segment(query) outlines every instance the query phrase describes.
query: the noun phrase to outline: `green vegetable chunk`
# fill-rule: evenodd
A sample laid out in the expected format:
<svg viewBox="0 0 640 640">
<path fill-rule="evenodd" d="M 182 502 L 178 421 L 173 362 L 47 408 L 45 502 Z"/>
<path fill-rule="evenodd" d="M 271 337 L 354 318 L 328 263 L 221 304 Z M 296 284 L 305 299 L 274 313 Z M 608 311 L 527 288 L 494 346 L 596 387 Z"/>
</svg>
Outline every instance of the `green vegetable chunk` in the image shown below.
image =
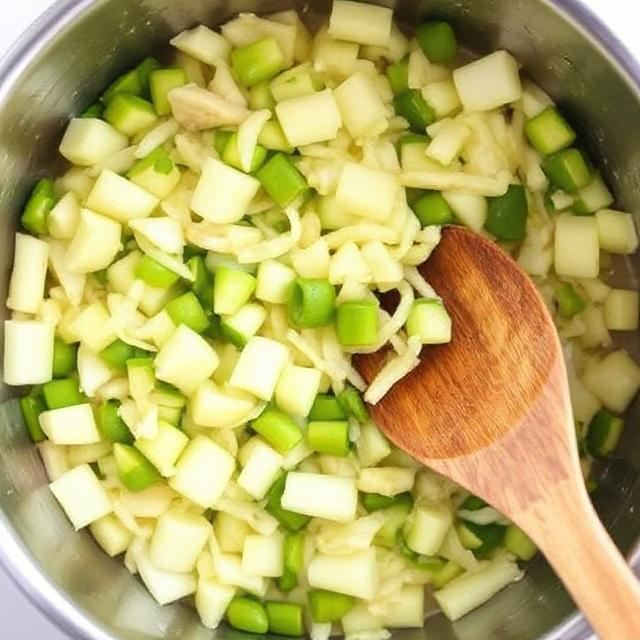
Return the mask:
<svg viewBox="0 0 640 640">
<path fill-rule="evenodd" d="M 228 138 L 222 154 L 222 161 L 239 170 L 244 170 L 242 165 L 238 148 L 238 134 L 234 132 Z M 265 148 L 256 144 L 252 159 L 249 173 L 255 173 L 264 163 L 267 156 L 267 152 Z"/>
<path fill-rule="evenodd" d="M 291 286 L 288 299 L 288 315 L 290 323 L 298 328 L 312 328 L 329 325 L 335 316 L 335 301 L 336 295 L 334 286 L 325 279 L 312 279 L 298 278 Z"/>
<path fill-rule="evenodd" d="M 161 477 L 156 468 L 134 447 L 126 444 L 116 443 L 113 450 L 120 480 L 129 491 L 136 492 L 143 491 L 157 482 Z"/>
<path fill-rule="evenodd" d="M 128 370 L 126 364 L 129 359 L 136 357 L 138 352 L 136 348 L 126 343 L 120 339 L 116 339 L 99 353 L 102 360 L 112 368 L 120 373 L 124 373 Z"/>
<path fill-rule="evenodd" d="M 310 590 L 307 594 L 313 620 L 318 623 L 334 622 L 340 619 L 354 607 L 356 602 L 352 596 L 347 595 L 325 590 Z"/>
<path fill-rule="evenodd" d="M 170 286 L 176 282 L 179 278 L 178 274 L 162 265 L 148 255 L 144 255 L 135 267 L 134 272 L 135 276 L 143 281 L 150 286 L 161 288 Z"/>
<path fill-rule="evenodd" d="M 118 415 L 120 404 L 117 400 L 111 399 L 100 404 L 96 411 L 96 419 L 98 428 L 103 439 L 110 442 L 128 444 L 133 443 L 133 436 L 124 422 Z"/>
<path fill-rule="evenodd" d="M 34 187 L 23 211 L 21 219 L 22 226 L 28 231 L 35 235 L 45 235 L 47 232 L 47 221 L 49 213 L 55 204 L 54 185 L 53 181 L 49 179 L 40 179 Z"/>
<path fill-rule="evenodd" d="M 347 384 L 341 393 L 339 393 L 337 397 L 339 402 L 348 415 L 355 418 L 359 422 L 363 423 L 370 419 L 370 415 L 365 405 L 359 392 L 352 386 Z"/>
<path fill-rule="evenodd" d="M 188 292 L 172 300 L 166 305 L 165 309 L 172 320 L 177 325 L 184 324 L 199 334 L 209 327 L 209 321 L 196 295 L 192 292 Z"/>
<path fill-rule="evenodd" d="M 409 515 L 412 509 L 412 504 L 401 503 L 384 510 L 386 516 L 386 520 L 382 527 L 377 532 L 374 540 L 376 544 L 386 547 L 391 548 L 395 547 L 397 538 Z"/>
<path fill-rule="evenodd" d="M 150 75 L 152 71 L 161 68 L 159 63 L 154 57 L 146 57 L 139 63 L 135 69 L 138 75 L 142 91 L 142 95 L 149 97 L 150 95 Z"/>
<path fill-rule="evenodd" d="M 302 434 L 296 422 L 286 414 L 272 406 L 267 406 L 263 412 L 251 423 L 251 427 L 280 453 L 285 454 L 298 444 L 302 439 Z"/>
<path fill-rule="evenodd" d="M 286 474 L 282 473 L 268 491 L 267 498 L 266 511 L 276 518 L 285 529 L 291 532 L 297 532 L 306 526 L 311 519 L 309 516 L 297 513 L 284 509 L 281 504 L 281 499 L 284 491 L 286 480 Z"/>
<path fill-rule="evenodd" d="M 257 177 L 264 189 L 279 207 L 285 207 L 299 198 L 305 196 L 309 188 L 306 180 L 285 154 L 277 153 L 258 171 Z"/>
<path fill-rule="evenodd" d="M 269 622 L 269 632 L 276 634 L 295 637 L 304 635 L 304 630 L 303 609 L 301 605 L 287 602 L 273 602 L 267 602 L 265 606 Z"/>
<path fill-rule="evenodd" d="M 536 116 L 527 121 L 524 128 L 525 133 L 531 145 L 539 152 L 544 155 L 549 155 L 562 150 L 569 146 L 575 141 L 576 137 L 575 131 L 571 127 L 556 107 L 548 107 Z"/>
<path fill-rule="evenodd" d="M 280 124 L 275 118 L 265 123 L 258 137 L 258 142 L 267 149 L 277 151 L 282 151 L 288 153 L 292 152 L 293 148 L 289 143 Z"/>
<path fill-rule="evenodd" d="M 257 284 L 256 278 L 252 275 L 242 270 L 223 266 L 216 269 L 214 280 L 214 312 L 217 314 L 233 314 L 248 301 L 255 289 Z"/>
<path fill-rule="evenodd" d="M 419 197 L 412 205 L 412 209 L 423 227 L 434 225 L 442 225 L 451 224 L 454 220 L 453 212 L 441 193 L 437 191 L 431 191 Z"/>
<path fill-rule="evenodd" d="M 485 558 L 503 542 L 506 530 L 506 527 L 498 524 L 477 525 L 471 522 L 465 521 L 460 527 L 458 531 L 459 533 L 465 529 L 468 531 L 480 541 L 480 545 L 471 549 L 478 558 Z"/>
<path fill-rule="evenodd" d="M 388 65 L 385 72 L 394 95 L 398 95 L 409 89 L 408 88 L 408 60 L 404 60 Z"/>
<path fill-rule="evenodd" d="M 299 575 L 303 568 L 304 554 L 304 536 L 300 533 L 289 533 L 285 535 L 283 546 L 283 572 L 282 576 L 278 578 L 278 588 L 284 592 L 289 592 L 298 585 Z"/>
<path fill-rule="evenodd" d="M 586 308 L 586 302 L 578 295 L 573 286 L 569 283 L 560 283 L 554 290 L 554 295 L 561 317 L 569 319 Z"/>
<path fill-rule="evenodd" d="M 413 500 L 410 493 L 402 493 L 395 496 L 387 496 L 376 493 L 361 493 L 361 500 L 364 507 L 368 512 L 372 512 L 393 507 L 399 505 L 405 505 L 412 506 Z"/>
<path fill-rule="evenodd" d="M 525 237 L 528 208 L 526 194 L 523 186 L 518 184 L 511 184 L 504 195 L 488 199 L 488 214 L 485 228 L 499 240 L 512 241 L 521 241 Z"/>
<path fill-rule="evenodd" d="M 137 69 L 132 69 L 119 77 L 109 86 L 100 98 L 102 102 L 107 103 L 116 95 L 122 93 L 126 93 L 138 96 L 142 94 L 142 84 Z"/>
<path fill-rule="evenodd" d="M 157 118 L 152 104 L 139 96 L 128 93 L 118 93 L 107 102 L 103 115 L 105 120 L 127 136 L 133 136 L 154 124 Z"/>
<path fill-rule="evenodd" d="M 193 256 L 188 260 L 187 265 L 194 277 L 191 288 L 205 310 L 213 310 L 214 291 L 213 286 L 213 279 L 212 275 L 207 268 L 203 256 Z"/>
<path fill-rule="evenodd" d="M 420 144 L 425 146 L 429 144 L 430 138 L 425 134 L 408 133 L 401 135 L 396 142 L 396 147 L 398 154 L 401 154 L 402 149 L 405 145 Z M 421 190 L 416 190 L 420 193 L 425 193 Z"/>
<path fill-rule="evenodd" d="M 231 64 L 241 83 L 248 88 L 272 78 L 285 68 L 285 58 L 275 38 L 268 37 L 236 49 L 231 52 Z"/>
<path fill-rule="evenodd" d="M 488 503 L 481 498 L 477 496 L 473 495 L 469 495 L 465 500 L 460 507 L 460 509 L 470 511 L 476 511 L 484 508 L 488 506 Z"/>
<path fill-rule="evenodd" d="M 276 104 L 270 89 L 268 82 L 262 82 L 252 86 L 249 95 L 249 104 L 252 110 L 260 110 L 265 109 L 273 111 Z"/>
<path fill-rule="evenodd" d="M 339 342 L 344 346 L 369 346 L 375 344 L 377 340 L 379 321 L 379 304 L 377 300 L 363 299 L 361 300 L 350 300 L 338 306 L 336 316 L 336 330 Z"/>
<path fill-rule="evenodd" d="M 168 94 L 171 90 L 187 84 L 187 78 L 184 69 L 175 67 L 177 68 L 165 68 L 152 70 L 149 74 L 149 85 L 150 93 L 156 114 L 160 116 L 171 113 L 171 106 L 168 99 Z"/>
<path fill-rule="evenodd" d="M 43 399 L 40 395 L 29 395 L 21 397 L 19 403 L 24 422 L 30 437 L 34 443 L 41 442 L 47 438 L 42 429 L 39 422 L 39 416 L 47 408 Z"/>
<path fill-rule="evenodd" d="M 43 385 L 42 390 L 45 402 L 48 409 L 52 410 L 79 404 L 86 402 L 86 397 L 80 391 L 77 380 L 70 378 L 61 378 L 63 379 L 54 380 Z"/>
<path fill-rule="evenodd" d="M 343 420 L 348 417 L 347 413 L 335 396 L 328 394 L 318 394 L 315 399 L 308 416 L 309 420 L 317 421 L 338 420 Z"/>
<path fill-rule="evenodd" d="M 605 458 L 610 456 L 614 451 L 618 444 L 624 428 L 624 422 L 622 418 L 614 414 L 606 408 L 601 408 L 594 416 L 589 423 L 585 442 L 588 453 L 596 458 Z"/>
<path fill-rule="evenodd" d="M 545 158 L 542 165 L 544 171 L 552 184 L 561 189 L 568 192 L 574 192 L 588 185 L 592 177 L 589 167 L 581 151 L 575 148 L 570 148 L 558 152 Z"/>
<path fill-rule="evenodd" d="M 220 129 L 215 131 L 214 142 L 214 147 L 219 156 L 223 155 L 227 144 L 232 135 L 236 132 Z"/>
<path fill-rule="evenodd" d="M 506 531 L 504 541 L 505 547 L 519 558 L 526 561 L 532 559 L 537 552 L 537 547 L 529 537 L 520 529 L 514 525 L 509 525 Z"/>
<path fill-rule="evenodd" d="M 77 363 L 77 344 L 68 344 L 60 338 L 56 336 L 54 340 L 53 363 L 53 378 L 63 377 L 75 371 Z"/>
<path fill-rule="evenodd" d="M 409 123 L 411 130 L 423 134 L 426 128 L 435 121 L 435 114 L 433 110 L 424 99 L 420 91 L 416 89 L 410 89 L 394 97 L 394 107 L 397 114 L 406 119 Z"/>
<path fill-rule="evenodd" d="M 421 49 L 430 61 L 436 63 L 446 62 L 455 58 L 458 52 L 458 42 L 454 31 L 449 23 L 440 21 L 429 21 L 418 26 L 416 30 L 416 38 Z"/>
<path fill-rule="evenodd" d="M 431 577 L 431 582 L 436 589 L 440 589 L 457 577 L 463 574 L 465 570 L 454 561 L 448 561 L 444 566 Z"/>
<path fill-rule="evenodd" d="M 307 431 L 307 440 L 309 445 L 313 450 L 318 452 L 341 457 L 347 456 L 349 452 L 349 421 L 309 421 Z"/>
<path fill-rule="evenodd" d="M 103 104 L 99 102 L 95 102 L 88 107 L 81 113 L 79 117 L 84 118 L 94 118 L 98 119 L 102 117 L 104 110 Z"/>
<path fill-rule="evenodd" d="M 229 624 L 233 627 L 242 631 L 258 634 L 263 634 L 267 632 L 269 628 L 269 621 L 266 610 L 261 603 L 256 600 L 246 597 L 237 597 L 232 600 L 227 609 L 226 613 Z"/>
</svg>

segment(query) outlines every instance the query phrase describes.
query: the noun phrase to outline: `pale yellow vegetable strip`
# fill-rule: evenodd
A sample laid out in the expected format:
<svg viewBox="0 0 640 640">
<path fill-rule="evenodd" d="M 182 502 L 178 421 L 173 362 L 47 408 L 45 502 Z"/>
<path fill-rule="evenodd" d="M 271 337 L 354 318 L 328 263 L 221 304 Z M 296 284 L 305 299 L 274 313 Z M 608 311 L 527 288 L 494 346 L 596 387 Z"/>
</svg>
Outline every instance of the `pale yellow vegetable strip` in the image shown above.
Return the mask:
<svg viewBox="0 0 640 640">
<path fill-rule="evenodd" d="M 406 215 L 400 238 L 400 242 L 398 246 L 391 249 L 390 252 L 391 256 L 397 260 L 401 260 L 404 257 L 414 244 L 417 235 L 421 228 L 419 220 L 411 213 Z"/>
<path fill-rule="evenodd" d="M 188 241 L 197 246 L 214 252 L 231 254 L 255 245 L 263 240 L 263 234 L 257 229 L 240 225 L 224 224 L 215 224 L 206 222 L 192 223 L 186 227 L 185 234 Z"/>
<path fill-rule="evenodd" d="M 322 333 L 322 350 L 324 359 L 332 366 L 335 366 L 345 372 L 345 376 L 354 386 L 360 390 L 366 389 L 366 383 L 357 371 L 352 366 L 350 360 L 343 350 L 338 340 L 335 328 L 333 325 L 326 326 Z"/>
<path fill-rule="evenodd" d="M 290 224 L 290 231 L 275 238 L 269 239 L 238 251 L 236 255 L 239 263 L 244 264 L 250 264 L 257 263 L 264 260 L 276 258 L 282 256 L 296 246 L 300 238 L 302 230 L 300 222 L 300 216 L 297 210 L 292 208 L 287 208 L 285 212 Z"/>
<path fill-rule="evenodd" d="M 251 169 L 253 156 L 257 143 L 258 137 L 264 125 L 271 118 L 271 112 L 266 109 L 254 112 L 238 127 L 237 143 L 242 170 L 248 173 Z"/>
<path fill-rule="evenodd" d="M 398 241 L 398 236 L 394 231 L 385 226 L 367 223 L 354 224 L 329 233 L 323 237 L 327 244 L 330 250 L 334 250 L 338 248 L 348 241 L 359 243 L 368 242 L 374 240 L 378 240 L 386 244 L 396 244 Z"/>
<path fill-rule="evenodd" d="M 135 158 L 143 158 L 177 134 L 179 130 L 179 124 L 172 118 L 161 122 L 142 137 L 138 145 L 135 154 Z"/>
<path fill-rule="evenodd" d="M 412 171 L 410 172 L 401 172 L 399 177 L 402 185 L 406 187 L 435 190 L 451 190 L 492 197 L 501 196 L 507 191 L 509 184 L 509 172 L 501 172 L 497 178 L 462 173 L 426 172 Z"/>
<path fill-rule="evenodd" d="M 189 268 L 179 259 L 164 252 L 157 248 L 142 236 L 141 234 L 134 232 L 135 239 L 140 249 L 151 258 L 163 266 L 179 275 L 190 282 L 194 282 L 194 277 Z"/>
<path fill-rule="evenodd" d="M 137 155 L 136 156 L 137 146 L 130 146 L 110 156 L 101 162 L 87 169 L 87 174 L 92 177 L 97 177 L 104 169 L 108 169 L 117 173 L 126 173 L 133 165 L 136 161 Z"/>
<path fill-rule="evenodd" d="M 215 510 L 224 512 L 248 523 L 254 530 L 263 535 L 272 535 L 278 529 L 278 521 L 257 504 L 223 497 L 218 500 L 214 506 Z"/>
<path fill-rule="evenodd" d="M 404 266 L 404 278 L 416 291 L 421 297 L 440 299 L 440 297 L 427 281 L 426 281 L 415 266 Z"/>
</svg>

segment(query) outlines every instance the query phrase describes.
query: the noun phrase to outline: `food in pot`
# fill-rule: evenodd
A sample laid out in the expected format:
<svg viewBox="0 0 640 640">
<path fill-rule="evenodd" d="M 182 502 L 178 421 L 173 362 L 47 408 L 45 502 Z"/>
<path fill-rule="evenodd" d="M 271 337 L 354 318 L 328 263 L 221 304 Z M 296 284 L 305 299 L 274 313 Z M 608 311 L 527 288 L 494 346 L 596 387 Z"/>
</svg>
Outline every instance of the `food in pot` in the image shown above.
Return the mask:
<svg viewBox="0 0 640 640">
<path fill-rule="evenodd" d="M 406 36 L 385 7 L 335 0 L 329 20 L 312 36 L 294 10 L 263 17 L 242 13 L 215 31 L 202 25 L 176 35 L 167 59 L 147 58 L 113 82 L 95 104 L 69 122 L 59 149 L 71 166 L 60 177 L 39 180 L 21 217 L 7 304 L 13 315 L 5 324 L 4 382 L 31 388 L 19 401 L 27 429 L 38 446 L 51 481 L 50 488 L 76 529 L 88 527 L 98 544 L 139 576 L 160 605 L 191 597 L 204 625 L 213 629 L 224 619 L 242 631 L 322 638 L 338 632 L 350 637 L 384 638 L 392 628 L 421 627 L 434 602 L 454 621 L 518 578 L 537 550 L 525 534 L 477 497 L 423 467 L 390 444 L 370 419 L 366 403 L 375 403 L 435 345 L 455 339 L 445 291 L 435 292 L 417 269 L 437 246 L 443 224 L 462 224 L 497 240 L 537 283 L 564 341 L 576 427 L 586 479 L 593 461 L 612 455 L 622 433 L 624 412 L 639 388 L 640 369 L 625 351 L 613 346 L 611 332 L 638 330 L 638 292 L 607 285 L 617 255 L 635 253 L 638 242 L 631 215 L 612 208 L 615 199 L 581 147 L 573 128 L 542 90 L 520 76 L 517 59 L 502 50 L 471 61 L 459 53 L 456 35 L 448 23 L 428 20 Z M 368 388 L 351 363 L 351 355 L 388 348 L 389 362 Z M 390 314 L 381 307 L 377 295 L 395 290 L 398 304 Z"/>
</svg>

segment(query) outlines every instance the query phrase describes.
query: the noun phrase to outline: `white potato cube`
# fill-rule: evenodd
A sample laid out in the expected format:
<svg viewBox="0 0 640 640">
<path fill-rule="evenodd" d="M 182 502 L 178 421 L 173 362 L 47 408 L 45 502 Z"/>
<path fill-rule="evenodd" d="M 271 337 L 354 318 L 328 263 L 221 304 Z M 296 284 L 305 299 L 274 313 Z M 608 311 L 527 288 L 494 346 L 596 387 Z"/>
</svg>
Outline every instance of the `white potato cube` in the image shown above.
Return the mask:
<svg viewBox="0 0 640 640">
<path fill-rule="evenodd" d="M 135 443 L 136 448 L 153 464 L 164 477 L 169 477 L 173 475 L 176 462 L 188 444 L 189 440 L 186 434 L 176 427 L 160 419 L 157 424 L 157 434 L 152 438 L 138 437 Z"/>
<path fill-rule="evenodd" d="M 237 480 L 237 484 L 241 487 L 255 499 L 260 500 L 265 496 L 268 490 L 273 483 L 281 468 L 283 463 L 283 457 L 265 443 L 260 440 L 256 440 L 255 444 L 253 445 L 242 470 Z"/>
<path fill-rule="evenodd" d="M 87 463 L 67 472 L 48 486 L 60 504 L 76 530 L 83 528 L 109 514 L 112 510 L 111 503 L 107 494 L 92 469 Z"/>
<path fill-rule="evenodd" d="M 367 600 L 372 599 L 375 595 L 378 585 L 378 570 L 376 560 L 376 552 L 374 547 L 370 547 L 366 550 L 350 554 L 340 555 L 328 555 L 317 553 L 309 563 L 307 574 L 309 585 L 313 588 L 329 590 Z"/>
<path fill-rule="evenodd" d="M 86 273 L 78 273 L 69 269 L 66 256 L 67 250 L 66 242 L 51 239 L 49 242 L 49 264 L 51 270 L 62 287 L 66 295 L 71 306 L 79 305 L 82 301 L 86 282 Z"/>
<path fill-rule="evenodd" d="M 346 281 L 363 283 L 367 283 L 371 282 L 372 278 L 370 269 L 359 248 L 354 242 L 344 242 L 339 248 L 331 257 L 329 265 L 329 274 L 328 278 L 330 283 L 336 285 L 344 284 Z"/>
<path fill-rule="evenodd" d="M 128 146 L 128 138 L 102 119 L 92 118 L 73 118 L 68 125 L 59 147 L 60 154 L 75 165 L 90 166 L 98 164 Z"/>
<path fill-rule="evenodd" d="M 98 389 L 112 378 L 113 373 L 105 361 L 83 344 L 79 347 L 77 355 L 77 366 L 79 377 L 79 385 L 81 390 L 89 397 L 93 397 Z"/>
<path fill-rule="evenodd" d="M 233 428 L 239 424 L 256 406 L 256 398 L 246 393 L 232 389 L 222 389 L 210 380 L 205 380 L 198 387 L 190 402 L 190 413 L 195 423 L 203 427 L 220 428 Z"/>
<path fill-rule="evenodd" d="M 582 379 L 587 388 L 595 394 L 604 406 L 615 412 L 622 413 L 630 403 L 640 387 L 640 368 L 625 350 L 618 350 L 604 357 L 601 361 L 588 365 L 583 375 Z"/>
<path fill-rule="evenodd" d="M 373 422 L 366 422 L 360 426 L 360 436 L 356 443 L 358 458 L 362 467 L 372 467 L 392 453 L 392 449 L 388 441 Z"/>
<path fill-rule="evenodd" d="M 603 250 L 618 254 L 630 254 L 636 251 L 638 244 L 638 238 L 633 219 L 631 214 L 608 209 L 604 209 L 595 214 L 597 224 L 600 247 Z"/>
<path fill-rule="evenodd" d="M 43 431 L 53 443 L 63 445 L 79 445 L 96 443 L 100 441 L 100 436 L 95 421 L 91 404 L 86 403 L 45 411 L 40 414 L 39 420 Z"/>
<path fill-rule="evenodd" d="M 242 559 L 242 569 L 244 573 L 251 576 L 274 577 L 278 577 L 282 575 L 283 571 L 283 536 L 279 534 L 271 536 L 265 536 L 252 534 L 245 537 Z"/>
<path fill-rule="evenodd" d="M 401 281 L 404 277 L 402 265 L 390 255 L 388 248 L 382 242 L 373 240 L 363 245 L 361 249 L 361 254 L 365 261 L 370 271 L 373 282 L 378 283 L 390 284 Z"/>
<path fill-rule="evenodd" d="M 283 344 L 274 340 L 258 336 L 253 336 L 243 349 L 230 377 L 229 385 L 248 392 L 266 401 L 272 398 L 278 381 L 290 354 L 289 349 Z"/>
<path fill-rule="evenodd" d="M 191 573 L 177 573 L 163 570 L 155 566 L 150 560 L 147 548 L 136 555 L 134 559 L 140 576 L 143 582 L 151 594 L 161 606 L 174 602 L 192 594 L 197 590 L 197 581 Z"/>
<path fill-rule="evenodd" d="M 639 325 L 639 296 L 637 291 L 618 289 L 612 289 L 604 303 L 604 316 L 607 329 L 614 331 L 630 331 L 637 330 Z"/>
<path fill-rule="evenodd" d="M 464 225 L 477 232 L 483 228 L 487 218 L 488 212 L 488 205 L 485 197 L 480 195 L 462 193 L 461 192 L 442 192 L 444 198 L 458 218 Z"/>
<path fill-rule="evenodd" d="M 520 267 L 529 275 L 543 277 L 547 275 L 553 264 L 553 260 L 554 256 L 552 247 L 546 247 L 542 248 L 525 244 L 519 250 L 517 261 Z"/>
<path fill-rule="evenodd" d="M 107 310 L 100 301 L 96 301 L 83 309 L 76 317 L 71 324 L 71 328 L 79 340 L 90 349 L 97 353 L 103 349 L 116 339 L 116 334 L 110 322 L 110 316 Z"/>
<path fill-rule="evenodd" d="M 169 43 L 179 50 L 213 67 L 218 60 L 227 60 L 231 49 L 230 43 L 221 35 L 204 25 L 200 25 L 191 29 L 183 31 L 174 37 Z"/>
<path fill-rule="evenodd" d="M 456 120 L 451 120 L 443 124 L 438 130 L 426 149 L 426 156 L 444 165 L 448 165 L 457 159 L 471 135 L 471 129 L 463 122 Z"/>
<path fill-rule="evenodd" d="M 17 233 L 15 237 L 14 262 L 9 285 L 9 295 L 6 302 L 7 307 L 15 311 L 34 314 L 38 312 L 43 300 L 49 252 L 49 246 L 47 242 L 26 234 Z"/>
<path fill-rule="evenodd" d="M 258 265 L 257 280 L 257 284 L 255 292 L 255 297 L 260 300 L 277 304 L 284 304 L 287 300 L 288 292 L 292 283 L 295 279 L 296 275 L 293 269 L 275 260 L 264 260 Z"/>
<path fill-rule="evenodd" d="M 556 223 L 554 253 L 555 272 L 560 276 L 584 278 L 594 278 L 598 276 L 599 270 L 599 250 L 600 252 L 597 223 L 594 217 L 575 216 L 568 214 L 563 214 L 557 218 Z"/>
<path fill-rule="evenodd" d="M 370 4 L 345 0 L 334 0 L 330 17 L 329 34 L 335 39 L 382 47 L 388 47 L 390 42 L 393 13 L 391 9 Z"/>
<path fill-rule="evenodd" d="M 245 215 L 251 201 L 260 187 L 258 180 L 214 158 L 209 158 L 205 162 L 198 182 L 191 201 L 191 209 L 205 220 L 219 224 L 237 222 Z"/>
<path fill-rule="evenodd" d="M 358 473 L 357 486 L 360 491 L 370 493 L 378 493 L 387 496 L 392 496 L 409 491 L 413 488 L 415 479 L 415 469 L 410 468 L 385 466 L 383 467 L 372 467 L 360 469 Z"/>
<path fill-rule="evenodd" d="M 336 195 L 337 203 L 345 212 L 364 217 L 377 222 L 382 222 L 388 219 L 393 209 L 399 190 L 399 183 L 394 176 L 384 171 L 350 162 L 345 164 L 339 179 Z"/>
<path fill-rule="evenodd" d="M 580 313 L 577 317 L 584 325 L 584 330 L 579 337 L 580 344 L 587 348 L 592 348 L 600 346 L 608 346 L 612 341 L 605 321 L 604 310 L 602 306 L 594 305 L 588 305 L 584 311 Z"/>
<path fill-rule="evenodd" d="M 79 273 L 87 273 L 97 271 L 108 267 L 120 249 L 121 243 L 121 225 L 116 221 L 87 209 L 81 209 L 80 220 L 76 232 L 67 249 L 66 258 L 68 269 Z"/>
<path fill-rule="evenodd" d="M 334 96 L 342 117 L 343 123 L 350 135 L 357 140 L 374 137 L 385 131 L 388 125 L 386 110 L 379 93 L 370 76 L 363 71 L 359 71 L 347 79 L 334 90 Z"/>
<path fill-rule="evenodd" d="M 382 625 L 377 616 L 372 615 L 365 603 L 359 603 L 346 614 L 340 620 L 343 631 L 345 635 L 356 634 L 363 632 L 384 632 Z"/>
<path fill-rule="evenodd" d="M 47 476 L 50 481 L 54 481 L 58 479 L 70 469 L 67 453 L 69 447 L 57 445 L 45 440 L 37 444 L 37 448 L 43 463 Z"/>
<path fill-rule="evenodd" d="M 236 592 L 236 588 L 220 584 L 215 578 L 209 577 L 204 578 L 200 577 L 195 597 L 195 603 L 198 614 L 203 625 L 210 629 L 216 629 L 224 617 L 227 609 Z"/>
<path fill-rule="evenodd" d="M 297 472 L 291 472 L 287 475 L 284 493 L 281 500 L 283 508 L 299 513 L 311 516 L 339 522 L 349 522 L 355 519 L 356 514 L 358 490 L 355 479 L 321 474 Z"/>
<path fill-rule="evenodd" d="M 50 381 L 52 377 L 54 334 L 54 327 L 51 323 L 35 321 L 13 320 L 7 320 L 4 324 L 4 358 L 3 379 L 6 384 L 15 386 L 33 384 L 40 384 Z"/>
<path fill-rule="evenodd" d="M 210 523 L 203 517 L 192 513 L 170 510 L 161 515 L 157 522 L 155 530 L 150 542 L 149 556 L 154 565 L 163 570 L 181 573 L 187 573 L 193 571 L 199 556 L 207 542 L 212 530 Z"/>
<path fill-rule="evenodd" d="M 309 413 L 319 389 L 322 374 L 318 369 L 298 366 L 288 362 L 283 370 L 275 390 L 275 398 L 277 406 L 287 413 L 305 418 Z"/>
<path fill-rule="evenodd" d="M 120 494 L 120 498 L 124 507 L 129 513 L 135 517 L 144 518 L 158 518 L 169 509 L 171 503 L 178 495 L 164 484 L 157 483 L 143 490 L 135 492 L 123 491 Z"/>
<path fill-rule="evenodd" d="M 420 555 L 433 555 L 437 554 L 452 523 L 452 513 L 443 506 L 433 504 L 420 506 L 414 510 L 413 519 L 406 533 L 406 540 L 408 547 Z"/>
<path fill-rule="evenodd" d="M 327 243 L 324 238 L 320 238 L 312 244 L 304 249 L 298 248 L 291 251 L 290 255 L 291 259 L 291 263 L 296 273 L 303 278 L 323 278 L 328 277 L 330 268 L 330 255 Z"/>
<path fill-rule="evenodd" d="M 422 628 L 424 623 L 424 603 L 425 595 L 423 585 L 417 585 L 405 584 L 401 589 L 397 596 L 393 600 L 382 615 L 378 616 L 382 625 L 386 628 Z"/>
<path fill-rule="evenodd" d="M 262 598 L 266 593 L 268 586 L 268 581 L 264 578 L 260 576 L 250 576 L 243 572 L 242 567 L 242 560 L 239 555 L 222 553 L 215 557 L 215 568 L 219 582 L 223 584 L 237 587 Z"/>
<path fill-rule="evenodd" d="M 244 539 L 251 531 L 249 525 L 245 521 L 225 512 L 220 511 L 216 513 L 214 521 L 214 532 L 219 546 L 222 552 L 231 554 L 242 553 L 244 546 Z"/>
<path fill-rule="evenodd" d="M 94 522 L 90 526 L 90 531 L 96 541 L 100 546 L 110 557 L 114 557 L 125 552 L 133 539 L 133 535 L 114 514 L 109 514 Z"/>
<path fill-rule="evenodd" d="M 602 405 L 598 399 L 584 384 L 581 379 L 576 376 L 575 373 L 569 373 L 568 379 L 569 381 L 569 388 L 572 407 L 575 421 L 584 423 L 588 423 Z"/>
<path fill-rule="evenodd" d="M 204 338 L 185 325 L 180 325 L 160 350 L 155 361 L 155 372 L 157 378 L 174 385 L 187 395 L 191 395 L 203 381 L 209 378 L 219 364 L 219 359 L 215 351 Z"/>
<path fill-rule="evenodd" d="M 453 77 L 457 92 L 465 111 L 489 111 L 522 98 L 522 90 L 517 59 L 502 49 L 454 70 Z"/>
<path fill-rule="evenodd" d="M 132 219 L 148 217 L 159 203 L 158 198 L 136 184 L 108 169 L 104 169 L 100 174 L 87 198 L 87 207 L 121 222 L 127 222 Z"/>
<path fill-rule="evenodd" d="M 80 217 L 80 207 L 76 195 L 72 192 L 68 192 L 61 198 L 51 210 L 47 219 L 47 224 L 50 235 L 54 238 L 66 240 L 72 238 L 78 226 Z"/>
<path fill-rule="evenodd" d="M 342 124 L 341 115 L 331 88 L 320 92 L 288 99 L 278 103 L 275 108 L 278 120 L 290 145 L 296 147 L 334 139 Z"/>
<path fill-rule="evenodd" d="M 180 221 L 166 216 L 162 217 L 157 217 L 131 220 L 129 225 L 131 229 L 140 234 L 146 239 L 160 249 L 170 254 L 181 254 L 185 243 L 183 229 Z"/>
<path fill-rule="evenodd" d="M 235 468 L 235 460 L 229 453 L 205 436 L 196 436 L 187 447 L 176 464 L 176 473 L 169 481 L 169 485 L 175 490 L 204 508 L 209 508 L 217 501 L 224 491 Z"/>
<path fill-rule="evenodd" d="M 450 115 L 460 109 L 461 105 L 453 80 L 451 78 L 429 83 L 421 89 L 422 96 L 425 100 L 432 108 L 439 119 Z"/>
</svg>

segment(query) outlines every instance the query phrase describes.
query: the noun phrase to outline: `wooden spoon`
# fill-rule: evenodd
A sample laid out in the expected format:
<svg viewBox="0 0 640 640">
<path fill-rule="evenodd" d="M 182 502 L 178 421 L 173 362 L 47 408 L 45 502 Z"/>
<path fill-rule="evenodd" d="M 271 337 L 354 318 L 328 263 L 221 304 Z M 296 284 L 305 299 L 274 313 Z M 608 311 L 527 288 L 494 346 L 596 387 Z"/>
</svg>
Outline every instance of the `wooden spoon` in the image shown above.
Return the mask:
<svg viewBox="0 0 640 640">
<path fill-rule="evenodd" d="M 420 271 L 442 296 L 453 322 L 453 339 L 449 344 L 424 348 L 419 365 L 371 409 L 377 423 L 393 443 L 417 459 L 490 503 L 526 532 L 546 556 L 602 640 L 640 640 L 640 586 L 597 517 L 586 492 L 580 468 L 565 366 L 558 336 L 549 312 L 530 279 L 507 254 L 490 241 L 460 227 L 445 228 L 441 243 Z M 369 383 L 385 362 L 385 352 L 356 357 L 355 364 Z"/>
</svg>

